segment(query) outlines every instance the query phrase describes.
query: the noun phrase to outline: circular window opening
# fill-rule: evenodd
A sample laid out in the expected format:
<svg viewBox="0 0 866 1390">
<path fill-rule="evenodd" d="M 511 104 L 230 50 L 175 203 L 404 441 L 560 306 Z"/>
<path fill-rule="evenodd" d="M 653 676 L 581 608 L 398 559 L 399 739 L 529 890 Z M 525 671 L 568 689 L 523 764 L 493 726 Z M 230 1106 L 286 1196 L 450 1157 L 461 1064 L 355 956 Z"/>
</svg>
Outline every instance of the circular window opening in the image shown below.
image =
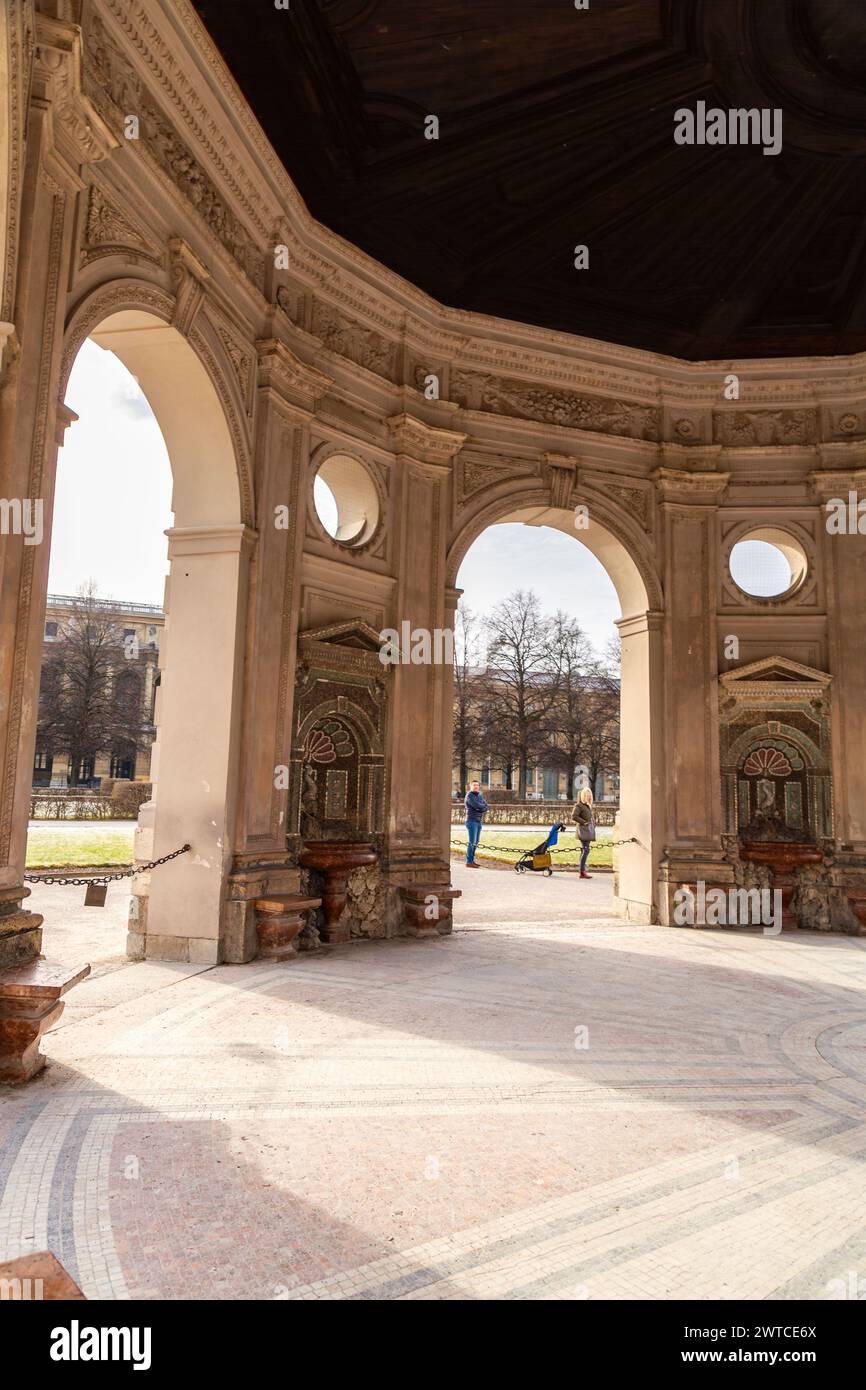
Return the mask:
<svg viewBox="0 0 866 1390">
<path fill-rule="evenodd" d="M 362 546 L 373 536 L 379 521 L 380 512 L 378 492 L 372 478 L 365 467 L 353 456 L 336 454 L 329 457 L 318 470 L 313 483 L 313 499 L 318 518 L 326 532 L 337 542 L 351 548 Z"/>
<path fill-rule="evenodd" d="M 729 559 L 729 569 L 732 577 L 742 591 L 751 597 L 766 598 L 776 597 L 791 592 L 799 586 L 805 576 L 807 568 L 807 557 L 801 545 L 785 531 L 767 527 L 750 531 L 733 545 Z"/>
</svg>

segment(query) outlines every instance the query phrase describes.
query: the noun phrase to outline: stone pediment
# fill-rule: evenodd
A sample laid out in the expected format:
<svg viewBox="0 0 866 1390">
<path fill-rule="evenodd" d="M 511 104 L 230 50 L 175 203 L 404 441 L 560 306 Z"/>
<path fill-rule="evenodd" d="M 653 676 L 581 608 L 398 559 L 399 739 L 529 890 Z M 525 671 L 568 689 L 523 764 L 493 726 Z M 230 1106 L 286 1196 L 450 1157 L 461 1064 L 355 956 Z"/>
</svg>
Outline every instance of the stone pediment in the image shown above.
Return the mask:
<svg viewBox="0 0 866 1390">
<path fill-rule="evenodd" d="M 718 679 L 727 696 L 758 703 L 770 699 L 807 699 L 814 700 L 828 692 L 833 677 L 824 672 L 782 656 L 771 656 L 760 659 L 740 668 L 724 672 Z"/>
<path fill-rule="evenodd" d="M 744 683 L 765 682 L 779 682 L 812 683 L 823 687 L 830 684 L 832 677 L 827 673 L 784 657 L 772 656 L 759 659 L 735 670 L 725 672 L 721 678 L 726 686 L 736 686 Z"/>
<path fill-rule="evenodd" d="M 356 618 L 308 630 L 299 634 L 299 642 L 327 645 L 378 654 L 382 645 L 379 633 L 360 618 Z"/>
</svg>

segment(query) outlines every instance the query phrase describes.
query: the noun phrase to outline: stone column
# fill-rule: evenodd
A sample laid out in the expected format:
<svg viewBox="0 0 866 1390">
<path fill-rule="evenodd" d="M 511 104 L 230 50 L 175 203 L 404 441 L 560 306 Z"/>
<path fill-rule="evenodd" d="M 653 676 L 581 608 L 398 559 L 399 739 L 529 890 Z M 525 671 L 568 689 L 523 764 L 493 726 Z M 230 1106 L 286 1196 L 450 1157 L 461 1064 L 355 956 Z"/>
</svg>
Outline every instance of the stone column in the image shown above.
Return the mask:
<svg viewBox="0 0 866 1390">
<path fill-rule="evenodd" d="M 665 793 L 663 699 L 664 667 L 663 646 L 664 614 L 649 611 L 617 621 L 622 643 L 620 753 L 620 809 L 614 840 L 637 840 L 636 844 L 623 843 L 615 852 L 614 894 L 625 918 L 648 923 L 657 920 L 658 876 L 665 831 Z"/>
<path fill-rule="evenodd" d="M 394 499 L 396 533 L 397 583 L 395 606 L 389 624 L 402 634 L 401 623 L 428 634 L 433 659 L 429 664 L 402 662 L 394 667 L 388 750 L 390 800 L 388 822 L 389 877 L 392 885 L 426 880 L 446 883 L 450 880 L 449 827 L 445 812 L 450 806 L 451 743 L 449 730 L 453 669 L 444 635 L 452 630 L 453 612 L 446 614 L 445 569 L 452 459 L 467 437 L 460 433 L 434 428 L 402 413 L 389 421 L 397 452 L 397 482 Z"/>
<path fill-rule="evenodd" d="M 276 771 L 290 764 L 299 602 L 300 570 L 305 532 L 307 463 L 309 455 L 309 427 L 316 403 L 332 383 L 331 378 L 302 362 L 284 343 L 274 338 L 258 342 L 259 386 L 256 439 L 256 483 L 258 544 L 251 574 L 245 689 L 240 804 L 235 841 L 235 858 L 226 923 L 226 960 L 241 962 L 252 959 L 259 948 L 254 905 L 257 898 L 297 892 L 301 875 L 287 855 L 287 779 Z"/>
<path fill-rule="evenodd" d="M 673 894 L 679 884 L 700 881 L 724 886 L 732 881 L 732 870 L 723 860 L 721 844 L 721 794 L 717 676 L 718 510 L 729 476 L 720 472 L 688 472 L 662 468 L 655 473 L 664 530 L 665 584 L 664 658 L 666 815 L 665 856 L 662 866 L 659 899 L 660 921 L 672 922 Z"/>
<path fill-rule="evenodd" d="M 839 863 L 848 861 L 861 872 L 866 864 L 866 698 L 866 544 L 866 514 L 857 517 L 851 509 L 851 493 L 855 504 L 866 504 L 866 467 L 836 468 L 813 473 L 810 477 L 813 493 L 827 519 L 826 503 L 834 498 L 843 503 L 846 515 L 846 530 L 832 535 L 823 524 L 820 530 L 825 578 L 832 707 L 831 715 L 836 855 Z"/>
<path fill-rule="evenodd" d="M 58 402 L 64 322 L 76 196 L 83 188 L 80 166 L 104 158 L 118 143 L 81 90 L 81 41 L 78 27 L 38 14 L 25 146 L 13 151 L 22 164 L 17 262 L 14 268 L 14 324 L 5 330 L 4 375 L 0 389 L 0 497 L 42 515 L 38 542 L 20 533 L 4 535 L 0 553 L 0 965 L 36 954 L 41 944 L 40 919 L 19 906 L 28 894 L 22 881 L 34 753 L 57 448 L 69 416 Z"/>
<path fill-rule="evenodd" d="M 158 858 L 189 842 L 193 851 L 151 872 L 146 916 L 130 934 L 128 950 L 134 956 L 216 963 L 223 958 L 222 919 L 236 813 L 246 605 L 249 557 L 256 534 L 241 524 L 169 530 L 168 616 L 160 653 L 161 671 L 158 753 L 155 770 L 153 856 Z"/>
</svg>

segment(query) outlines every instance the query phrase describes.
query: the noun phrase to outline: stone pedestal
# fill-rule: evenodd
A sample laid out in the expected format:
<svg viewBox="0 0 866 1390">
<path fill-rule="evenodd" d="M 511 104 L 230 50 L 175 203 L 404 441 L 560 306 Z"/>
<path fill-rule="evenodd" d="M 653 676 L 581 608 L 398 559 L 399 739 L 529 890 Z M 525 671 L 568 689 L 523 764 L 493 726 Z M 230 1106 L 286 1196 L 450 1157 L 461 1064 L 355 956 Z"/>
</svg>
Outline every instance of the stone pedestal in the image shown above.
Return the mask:
<svg viewBox="0 0 866 1390">
<path fill-rule="evenodd" d="M 408 935 L 420 939 L 450 934 L 452 930 L 452 902 L 462 895 L 461 891 L 446 884 L 412 884 L 399 887 L 399 892 L 403 905 L 403 909 Z"/>
<path fill-rule="evenodd" d="M 63 1010 L 62 996 L 90 973 L 90 965 L 74 968 L 52 964 L 41 957 L 0 971 L 0 1081 L 15 1083 L 27 1081 L 45 1066 L 45 1059 L 39 1050 L 39 1042 L 44 1032 L 59 1019 Z"/>
<path fill-rule="evenodd" d="M 282 960 L 294 958 L 298 952 L 296 940 L 306 924 L 306 913 L 319 907 L 323 901 L 319 898 L 285 895 L 257 899 L 255 903 L 256 929 L 259 945 L 258 956 L 263 959 Z"/>
<path fill-rule="evenodd" d="M 43 916 L 24 909 L 21 904 L 32 891 L 18 881 L 0 887 L 0 969 L 32 959 L 39 954 L 41 947 Z M 17 879 L 17 875 L 11 872 L 6 876 Z"/>
<path fill-rule="evenodd" d="M 325 920 L 322 930 L 322 940 L 329 944 L 346 943 L 350 938 L 350 928 L 340 922 L 347 900 L 347 878 L 354 869 L 377 862 L 378 854 L 371 842 L 311 841 L 306 842 L 298 860 L 302 865 L 320 872 L 324 880 L 322 899 Z"/>
</svg>

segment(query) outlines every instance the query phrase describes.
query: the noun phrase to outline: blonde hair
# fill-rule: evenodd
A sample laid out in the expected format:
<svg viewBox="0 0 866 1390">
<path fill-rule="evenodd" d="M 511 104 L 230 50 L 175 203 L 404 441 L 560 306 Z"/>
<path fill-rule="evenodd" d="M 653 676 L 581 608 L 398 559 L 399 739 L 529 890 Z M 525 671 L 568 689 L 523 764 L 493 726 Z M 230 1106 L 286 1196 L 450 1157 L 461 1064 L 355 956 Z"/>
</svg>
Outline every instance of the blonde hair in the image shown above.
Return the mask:
<svg viewBox="0 0 866 1390">
<path fill-rule="evenodd" d="M 579 802 L 584 804 L 591 805 L 593 804 L 593 796 L 590 788 L 586 787 L 580 791 L 578 799 Z"/>
</svg>

